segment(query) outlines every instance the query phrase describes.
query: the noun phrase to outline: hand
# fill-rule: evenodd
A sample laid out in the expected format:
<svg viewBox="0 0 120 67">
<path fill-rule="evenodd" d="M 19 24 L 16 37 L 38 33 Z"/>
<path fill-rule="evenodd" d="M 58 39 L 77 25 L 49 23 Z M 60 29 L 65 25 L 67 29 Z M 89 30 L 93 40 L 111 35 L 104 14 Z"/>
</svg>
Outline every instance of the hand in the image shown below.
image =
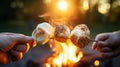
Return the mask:
<svg viewBox="0 0 120 67">
<path fill-rule="evenodd" d="M 93 51 L 95 49 L 100 52 L 102 56 L 106 58 L 118 56 L 120 53 L 120 32 L 114 32 L 112 33 L 103 33 L 96 36 L 95 40 L 99 41 L 98 42 L 94 42 L 92 46 Z"/>
<path fill-rule="evenodd" d="M 22 59 L 23 55 L 23 53 L 25 53 L 29 50 L 30 46 L 32 47 L 36 46 L 36 42 L 31 38 L 33 37 L 26 36 L 22 34 L 12 33 L 0 33 L 0 63 L 2 64 L 6 64 L 14 61 L 18 61 L 18 60 Z"/>
</svg>

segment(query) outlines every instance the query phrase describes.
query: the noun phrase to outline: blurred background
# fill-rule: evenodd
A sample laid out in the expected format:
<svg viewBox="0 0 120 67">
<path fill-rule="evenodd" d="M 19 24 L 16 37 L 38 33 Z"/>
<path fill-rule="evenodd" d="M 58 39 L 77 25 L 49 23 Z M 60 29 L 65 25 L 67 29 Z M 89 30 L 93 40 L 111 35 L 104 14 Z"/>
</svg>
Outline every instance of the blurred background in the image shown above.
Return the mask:
<svg viewBox="0 0 120 67">
<path fill-rule="evenodd" d="M 91 38 L 94 39 L 97 34 L 105 32 L 111 32 L 115 31 L 120 30 L 120 0 L 63 0 L 66 1 L 66 5 L 64 2 L 62 5 L 62 7 L 59 2 L 61 0 L 1 0 L 0 5 L 0 32 L 9 32 L 25 34 L 26 35 L 31 36 L 32 31 L 35 29 L 36 25 L 40 23 L 45 21 L 50 23 L 53 25 L 58 24 L 59 22 L 63 24 L 66 24 L 73 27 L 78 24 L 86 24 L 89 28 L 91 32 Z M 43 46 L 39 45 L 37 47 L 33 48 L 27 53 L 25 54 L 23 59 L 20 61 L 12 63 L 5 65 L 0 65 L 2 67 L 26 67 L 26 62 L 29 60 L 35 60 L 39 61 L 43 59 L 39 59 L 41 58 L 51 51 L 47 50 L 49 49 L 49 46 L 47 45 Z M 120 57 L 117 57 L 112 59 L 112 66 L 114 67 L 118 67 L 120 66 L 119 61 L 120 63 Z M 86 52 L 91 53 L 96 53 L 98 52 L 94 51 L 91 50 L 91 46 L 87 46 L 89 47 L 85 48 Z"/>
</svg>

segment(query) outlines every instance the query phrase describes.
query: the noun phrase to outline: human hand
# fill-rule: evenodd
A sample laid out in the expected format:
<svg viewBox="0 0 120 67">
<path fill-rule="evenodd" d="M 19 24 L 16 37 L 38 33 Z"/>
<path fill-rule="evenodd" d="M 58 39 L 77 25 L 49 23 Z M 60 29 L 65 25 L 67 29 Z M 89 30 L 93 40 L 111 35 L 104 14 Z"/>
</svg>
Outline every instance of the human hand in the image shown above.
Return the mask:
<svg viewBox="0 0 120 67">
<path fill-rule="evenodd" d="M 95 40 L 99 42 L 94 42 L 92 46 L 93 51 L 95 49 L 100 52 L 101 55 L 106 58 L 118 56 L 120 53 L 120 32 L 115 32 L 111 33 L 106 33 L 98 34 L 95 39 Z"/>
<path fill-rule="evenodd" d="M 22 34 L 12 33 L 0 33 L 0 62 L 1 64 L 5 64 L 15 61 L 21 60 L 23 56 L 23 54 L 27 52 L 28 51 L 30 47 L 32 47 L 36 46 L 36 42 L 31 38 L 33 37 L 26 36 Z"/>
</svg>

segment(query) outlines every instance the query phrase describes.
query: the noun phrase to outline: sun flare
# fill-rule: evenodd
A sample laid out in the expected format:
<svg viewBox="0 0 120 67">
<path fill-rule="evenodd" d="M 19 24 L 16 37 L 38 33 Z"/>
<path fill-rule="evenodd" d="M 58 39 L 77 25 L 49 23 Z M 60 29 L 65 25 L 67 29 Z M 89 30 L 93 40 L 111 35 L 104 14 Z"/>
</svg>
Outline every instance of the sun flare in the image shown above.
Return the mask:
<svg viewBox="0 0 120 67">
<path fill-rule="evenodd" d="M 67 2 L 63 0 L 60 0 L 58 3 L 58 8 L 62 11 L 63 11 L 67 10 L 68 6 Z"/>
</svg>

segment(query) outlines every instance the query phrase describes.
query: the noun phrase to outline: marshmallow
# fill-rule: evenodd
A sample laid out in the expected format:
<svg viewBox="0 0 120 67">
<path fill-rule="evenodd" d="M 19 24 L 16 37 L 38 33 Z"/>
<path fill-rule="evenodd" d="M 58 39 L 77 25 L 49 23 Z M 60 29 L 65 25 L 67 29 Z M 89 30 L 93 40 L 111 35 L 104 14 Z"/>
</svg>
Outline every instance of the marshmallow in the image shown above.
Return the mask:
<svg viewBox="0 0 120 67">
<path fill-rule="evenodd" d="M 32 35 L 33 39 L 37 41 L 37 43 L 42 44 L 44 44 L 48 42 L 51 37 L 53 37 L 54 33 L 54 29 L 51 25 L 46 22 L 45 22 L 38 24 L 38 25 L 34 31 L 33 30 Z"/>
<path fill-rule="evenodd" d="M 82 48 L 89 44 L 90 40 L 90 32 L 88 28 L 85 24 L 81 24 L 79 25 L 78 25 L 71 31 L 70 38 L 74 45 L 75 44 L 76 46 L 80 46 L 78 47 Z"/>
<path fill-rule="evenodd" d="M 66 42 L 67 38 L 68 39 L 70 35 L 70 30 L 68 26 L 64 25 L 57 25 L 55 29 L 54 35 L 55 39 L 56 40 L 60 42 Z"/>
</svg>

